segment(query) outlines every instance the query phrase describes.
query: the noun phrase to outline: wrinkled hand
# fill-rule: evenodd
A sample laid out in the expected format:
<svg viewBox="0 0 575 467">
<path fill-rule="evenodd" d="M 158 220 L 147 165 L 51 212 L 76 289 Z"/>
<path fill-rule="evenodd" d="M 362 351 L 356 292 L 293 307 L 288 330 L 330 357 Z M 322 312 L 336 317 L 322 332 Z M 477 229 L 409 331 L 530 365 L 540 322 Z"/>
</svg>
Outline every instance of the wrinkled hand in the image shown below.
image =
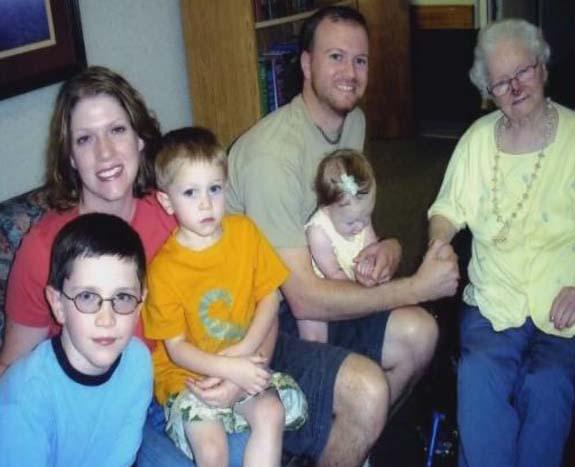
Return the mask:
<svg viewBox="0 0 575 467">
<path fill-rule="evenodd" d="M 450 243 L 443 243 L 439 248 L 437 253 L 437 257 L 442 260 L 448 260 L 457 262 L 458 261 L 458 257 Z"/>
<path fill-rule="evenodd" d="M 429 301 L 438 299 L 447 296 L 452 296 L 456 293 L 459 280 L 459 270 L 457 260 L 457 256 L 449 243 L 435 239 L 430 245 L 417 272 L 413 278 L 416 282 L 417 292 L 419 301 Z"/>
<path fill-rule="evenodd" d="M 355 266 L 354 270 L 357 281 L 363 285 L 368 287 L 391 280 L 399 265 L 402 251 L 401 246 L 396 239 L 388 239 L 373 243 L 365 247 L 357 256 L 354 260 Z M 371 269 L 368 274 L 364 273 L 367 269 Z M 371 263 L 373 268 L 366 267 Z M 363 263 L 364 267 L 360 268 Z"/>
<path fill-rule="evenodd" d="M 187 388 L 197 397 L 209 406 L 221 408 L 227 408 L 231 407 L 237 402 L 243 398 L 246 394 L 239 386 L 228 380 L 222 380 L 216 377 L 209 377 L 199 381 L 188 379 L 186 383 Z"/>
<path fill-rule="evenodd" d="M 266 358 L 260 355 L 252 355 L 244 357 L 229 357 L 233 360 L 228 373 L 228 378 L 243 389 L 247 394 L 252 395 L 257 394 L 263 391 L 267 388 L 272 375 L 265 366 L 267 362 Z"/>
<path fill-rule="evenodd" d="M 554 323 L 554 327 L 558 330 L 562 330 L 571 326 L 575 323 L 575 287 L 563 287 L 553 301 L 550 312 L 550 321 Z"/>
</svg>

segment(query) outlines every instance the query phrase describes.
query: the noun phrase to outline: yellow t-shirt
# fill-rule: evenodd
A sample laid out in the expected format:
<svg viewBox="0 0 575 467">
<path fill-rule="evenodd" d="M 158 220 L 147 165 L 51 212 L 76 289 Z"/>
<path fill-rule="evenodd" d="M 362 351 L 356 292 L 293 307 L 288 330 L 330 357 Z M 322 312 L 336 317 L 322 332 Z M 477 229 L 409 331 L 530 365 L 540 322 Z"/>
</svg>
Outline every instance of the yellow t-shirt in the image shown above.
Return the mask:
<svg viewBox="0 0 575 467">
<path fill-rule="evenodd" d="M 202 251 L 194 251 L 182 246 L 173 233 L 154 258 L 150 266 L 148 276 L 148 294 L 142 314 L 146 337 L 161 341 L 185 333 L 188 341 L 199 349 L 211 353 L 216 353 L 241 340 L 249 328 L 258 301 L 279 287 L 287 279 L 288 271 L 267 241 L 250 220 L 243 215 L 225 216 L 222 225 L 223 233 L 221 239 L 214 245 Z M 170 360 L 164 345 L 160 342 L 153 353 L 155 394 L 159 403 L 164 404 L 170 394 L 176 394 L 183 390 L 185 380 L 196 375 L 179 367 Z"/>
<path fill-rule="evenodd" d="M 562 287 L 575 285 L 575 112 L 554 103 L 560 117 L 555 140 L 545 149 L 541 167 L 530 191 L 527 203 L 512 222 L 507 241 L 499 246 L 492 241 L 501 228 L 493 211 L 492 186 L 494 159 L 496 152 L 494 126 L 502 114 L 496 111 L 480 119 L 469 128 L 458 143 L 448 167 L 438 196 L 428 212 L 428 217 L 441 214 L 459 229 L 468 226 L 473 236 L 471 261 L 468 267 L 470 282 L 464 293 L 465 301 L 479 307 L 480 311 L 492 324 L 496 331 L 521 326 L 529 316 L 536 326 L 545 333 L 567 337 L 575 335 L 575 326 L 560 331 L 556 330 L 549 318 L 552 303 Z M 534 169 L 538 152 L 516 155 L 501 153 L 498 172 L 497 191 L 501 215 L 505 221 L 514 212 Z"/>
</svg>

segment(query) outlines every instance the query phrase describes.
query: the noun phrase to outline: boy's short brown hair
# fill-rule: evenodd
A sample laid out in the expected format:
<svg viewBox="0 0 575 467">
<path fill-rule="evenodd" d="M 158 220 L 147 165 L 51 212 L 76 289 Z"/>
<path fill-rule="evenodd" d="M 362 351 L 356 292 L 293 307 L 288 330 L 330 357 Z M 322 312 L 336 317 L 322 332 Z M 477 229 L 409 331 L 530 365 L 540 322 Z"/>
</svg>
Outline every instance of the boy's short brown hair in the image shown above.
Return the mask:
<svg viewBox="0 0 575 467">
<path fill-rule="evenodd" d="M 220 165 L 224 172 L 224 176 L 227 176 L 227 159 L 226 154 L 213 132 L 203 127 L 184 127 L 167 133 L 161 138 L 155 161 L 156 182 L 159 189 L 165 191 L 173 182 L 179 170 L 185 162 L 201 162 L 214 163 Z"/>
<path fill-rule="evenodd" d="M 70 277 L 75 260 L 82 258 L 98 258 L 104 256 L 113 256 L 121 260 L 133 261 L 141 287 L 144 288 L 146 271 L 146 262 L 145 251 L 140 236 L 127 222 L 117 216 L 103 213 L 88 213 L 77 217 L 69 222 L 59 231 L 52 245 L 48 283 L 53 288 L 58 291 L 63 291 L 64 281 Z"/>
</svg>

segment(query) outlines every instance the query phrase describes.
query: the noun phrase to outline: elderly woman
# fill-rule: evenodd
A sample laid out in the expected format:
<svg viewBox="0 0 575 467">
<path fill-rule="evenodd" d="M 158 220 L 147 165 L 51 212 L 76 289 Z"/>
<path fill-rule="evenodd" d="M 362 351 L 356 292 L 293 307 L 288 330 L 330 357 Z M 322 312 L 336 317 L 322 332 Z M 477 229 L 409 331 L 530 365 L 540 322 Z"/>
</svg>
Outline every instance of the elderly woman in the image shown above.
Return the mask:
<svg viewBox="0 0 575 467">
<path fill-rule="evenodd" d="M 525 21 L 510 19 L 490 24 L 480 32 L 470 77 L 483 96 L 492 99 L 499 110 L 481 118 L 470 127 L 458 143 L 449 165 L 438 197 L 429 210 L 431 239 L 450 241 L 461 228 L 468 227 L 473 237 L 469 276 L 470 282 L 464 290 L 460 330 L 461 354 L 458 371 L 458 419 L 460 434 L 460 466 L 482 467 L 491 466 L 559 466 L 570 427 L 574 392 L 575 360 L 575 225 L 575 113 L 545 98 L 544 91 L 550 50 L 540 30 Z"/>
</svg>

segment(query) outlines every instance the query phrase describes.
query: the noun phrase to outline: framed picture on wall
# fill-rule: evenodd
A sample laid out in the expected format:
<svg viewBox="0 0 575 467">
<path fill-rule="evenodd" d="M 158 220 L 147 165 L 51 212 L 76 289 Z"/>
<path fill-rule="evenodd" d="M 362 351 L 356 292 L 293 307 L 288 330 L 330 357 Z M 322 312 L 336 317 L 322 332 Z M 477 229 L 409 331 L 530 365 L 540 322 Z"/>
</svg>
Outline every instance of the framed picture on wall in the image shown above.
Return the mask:
<svg viewBox="0 0 575 467">
<path fill-rule="evenodd" d="M 78 0 L 1 0 L 0 27 L 0 99 L 9 97 L 64 80 L 86 66 L 86 60 L 79 13 Z"/>
</svg>

